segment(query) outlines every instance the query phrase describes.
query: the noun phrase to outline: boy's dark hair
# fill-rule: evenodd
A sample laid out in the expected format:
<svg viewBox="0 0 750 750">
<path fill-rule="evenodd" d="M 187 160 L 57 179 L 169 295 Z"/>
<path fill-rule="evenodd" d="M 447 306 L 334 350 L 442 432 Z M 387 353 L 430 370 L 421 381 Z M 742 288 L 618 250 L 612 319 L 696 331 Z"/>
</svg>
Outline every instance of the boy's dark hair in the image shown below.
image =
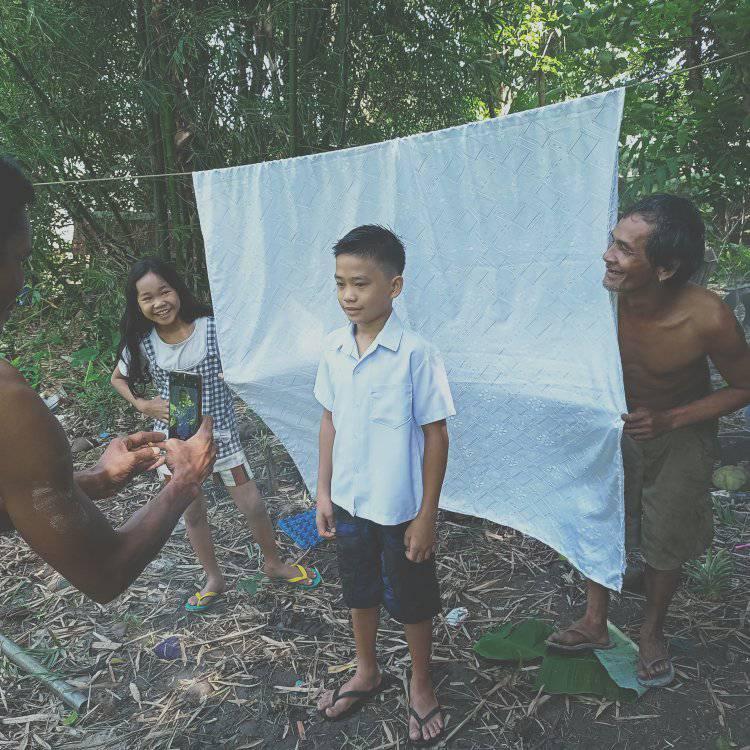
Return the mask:
<svg viewBox="0 0 750 750">
<path fill-rule="evenodd" d="M 25 215 L 23 210 L 34 201 L 34 190 L 32 185 L 13 158 L 9 156 L 0 156 L 0 253 L 4 252 L 6 242 L 14 233 L 24 228 Z"/>
<path fill-rule="evenodd" d="M 691 201 L 683 197 L 661 193 L 651 195 L 642 199 L 625 211 L 622 218 L 638 214 L 653 227 L 647 241 L 646 250 L 647 256 L 652 265 L 671 269 L 678 262 L 677 272 L 664 283 L 674 286 L 682 286 L 700 268 L 704 260 L 705 250 L 705 227 L 699 211 Z"/>
<path fill-rule="evenodd" d="M 156 257 L 149 256 L 137 261 L 130 270 L 126 283 L 125 293 L 126 303 L 120 323 L 120 339 L 117 350 L 119 359 L 126 347 L 129 355 L 127 383 L 131 392 L 135 397 L 142 397 L 145 392 L 145 385 L 152 380 L 143 358 L 140 346 L 141 342 L 153 329 L 154 323 L 144 316 L 138 303 L 137 282 L 148 273 L 152 273 L 164 279 L 176 292 L 180 300 L 179 318 L 186 322 L 190 323 L 200 317 L 212 315 L 212 308 L 197 299 L 177 273 L 176 269 L 170 264 Z"/>
<path fill-rule="evenodd" d="M 383 269 L 396 275 L 402 275 L 405 267 L 405 252 L 403 243 L 394 233 L 384 227 L 377 225 L 362 225 L 352 230 L 339 240 L 334 247 L 334 256 L 349 254 L 372 259 L 379 263 Z"/>
</svg>

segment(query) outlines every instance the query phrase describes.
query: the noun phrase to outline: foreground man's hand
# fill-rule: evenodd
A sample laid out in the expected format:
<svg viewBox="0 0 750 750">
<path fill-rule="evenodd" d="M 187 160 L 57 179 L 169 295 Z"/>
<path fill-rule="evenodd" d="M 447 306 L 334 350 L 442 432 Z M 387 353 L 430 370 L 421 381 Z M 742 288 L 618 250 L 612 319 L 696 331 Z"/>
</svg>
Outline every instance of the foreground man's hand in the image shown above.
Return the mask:
<svg viewBox="0 0 750 750">
<path fill-rule="evenodd" d="M 204 416 L 199 430 L 193 437 L 186 441 L 179 440 L 174 438 L 167 440 L 164 444 L 166 451 L 166 464 L 174 478 L 186 483 L 196 483 L 201 484 L 211 474 L 216 456 L 216 449 L 213 438 L 213 419 L 209 416 Z"/>
<path fill-rule="evenodd" d="M 139 474 L 154 469 L 163 464 L 164 460 L 160 454 L 165 440 L 165 434 L 158 432 L 139 432 L 123 438 L 116 438 L 111 441 L 93 469 L 101 471 L 106 480 L 112 485 L 114 491 L 119 491 L 130 479 Z"/>
</svg>

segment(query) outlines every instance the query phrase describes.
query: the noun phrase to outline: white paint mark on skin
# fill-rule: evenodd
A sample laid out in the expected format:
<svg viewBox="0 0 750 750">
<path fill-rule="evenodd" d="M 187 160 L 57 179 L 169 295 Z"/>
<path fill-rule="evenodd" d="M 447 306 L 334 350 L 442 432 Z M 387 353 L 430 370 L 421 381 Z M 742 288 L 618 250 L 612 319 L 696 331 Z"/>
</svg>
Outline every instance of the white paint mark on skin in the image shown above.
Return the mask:
<svg viewBox="0 0 750 750">
<path fill-rule="evenodd" d="M 31 491 L 33 508 L 39 513 L 48 517 L 50 525 L 58 531 L 68 531 L 75 526 L 80 527 L 86 524 L 89 520 L 87 509 L 80 503 L 74 500 L 72 488 L 61 490 L 41 482 L 34 482 Z M 63 513 L 55 512 L 63 509 L 68 511 Z"/>
<path fill-rule="evenodd" d="M 68 518 L 62 514 L 53 514 L 50 519 L 50 524 L 54 529 L 59 530 L 67 530 L 70 526 Z"/>
<path fill-rule="evenodd" d="M 60 493 L 48 484 L 38 483 L 34 482 L 31 491 L 33 505 L 34 509 L 41 513 L 50 513 L 55 503 L 60 497 Z"/>
</svg>

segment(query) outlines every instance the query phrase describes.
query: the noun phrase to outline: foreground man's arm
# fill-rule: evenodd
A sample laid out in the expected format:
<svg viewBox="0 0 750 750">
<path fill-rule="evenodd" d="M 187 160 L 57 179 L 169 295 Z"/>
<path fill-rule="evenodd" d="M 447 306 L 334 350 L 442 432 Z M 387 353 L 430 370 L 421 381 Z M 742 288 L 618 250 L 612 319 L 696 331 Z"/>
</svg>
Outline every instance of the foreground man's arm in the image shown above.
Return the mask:
<svg viewBox="0 0 750 750">
<path fill-rule="evenodd" d="M 86 487 L 99 497 L 110 495 L 120 482 L 105 470 L 79 474 L 80 484 L 74 479 L 70 449 L 62 428 L 41 400 L 15 371 L 4 367 L 0 377 L 0 426 L 0 497 L 14 527 L 33 549 L 73 585 L 100 603 L 110 601 L 127 588 L 165 543 L 180 516 L 197 495 L 201 483 L 210 472 L 215 457 L 211 418 L 205 418 L 200 431 L 190 442 L 167 441 L 167 462 L 173 472 L 172 481 L 116 531 L 81 488 Z"/>
</svg>

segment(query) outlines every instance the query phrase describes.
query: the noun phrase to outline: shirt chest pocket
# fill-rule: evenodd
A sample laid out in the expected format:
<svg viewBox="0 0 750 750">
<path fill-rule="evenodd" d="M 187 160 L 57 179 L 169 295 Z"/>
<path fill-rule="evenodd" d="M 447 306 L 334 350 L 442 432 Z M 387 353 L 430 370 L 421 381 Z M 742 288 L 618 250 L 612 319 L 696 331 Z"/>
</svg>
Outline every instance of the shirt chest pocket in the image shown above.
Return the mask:
<svg viewBox="0 0 750 750">
<path fill-rule="evenodd" d="M 411 384 L 397 384 L 395 385 L 375 385 L 371 386 L 369 395 L 370 421 L 394 429 L 400 428 L 408 424 L 412 417 L 412 389 Z"/>
</svg>

